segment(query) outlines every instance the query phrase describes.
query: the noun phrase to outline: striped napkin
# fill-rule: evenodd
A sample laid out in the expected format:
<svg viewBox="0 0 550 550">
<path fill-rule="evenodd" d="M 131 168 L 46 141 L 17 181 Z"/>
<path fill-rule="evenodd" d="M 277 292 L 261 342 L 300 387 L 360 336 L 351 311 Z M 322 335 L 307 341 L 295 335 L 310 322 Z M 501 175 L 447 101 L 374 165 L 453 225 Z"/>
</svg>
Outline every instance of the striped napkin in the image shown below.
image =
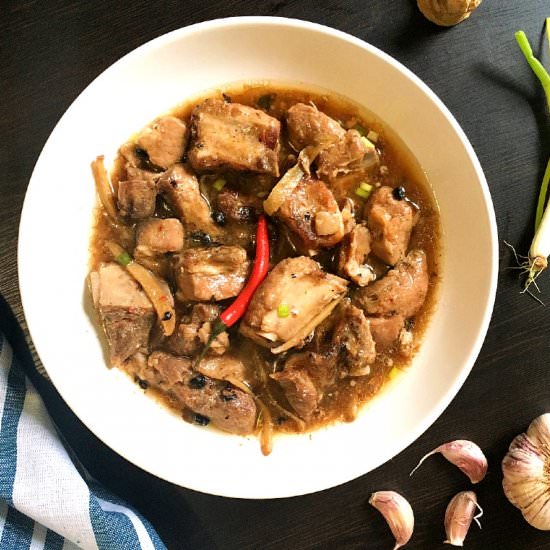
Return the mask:
<svg viewBox="0 0 550 550">
<path fill-rule="evenodd" d="M 0 331 L 0 550 L 22 549 L 37 550 L 72 550 L 78 548 L 108 550 L 165 550 L 165 546 L 147 520 L 94 481 L 79 463 L 76 467 L 62 443 L 37 391 L 26 378 L 6 339 Z"/>
</svg>

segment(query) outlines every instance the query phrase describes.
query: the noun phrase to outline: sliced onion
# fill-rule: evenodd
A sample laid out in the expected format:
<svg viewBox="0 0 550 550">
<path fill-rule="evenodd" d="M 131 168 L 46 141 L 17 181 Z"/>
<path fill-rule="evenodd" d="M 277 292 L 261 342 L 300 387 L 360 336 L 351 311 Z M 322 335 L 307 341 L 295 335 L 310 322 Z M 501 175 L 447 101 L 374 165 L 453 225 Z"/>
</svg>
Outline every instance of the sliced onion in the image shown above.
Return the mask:
<svg viewBox="0 0 550 550">
<path fill-rule="evenodd" d="M 343 294 L 328 304 L 300 330 L 296 334 L 296 335 L 277 347 L 271 348 L 271 353 L 278 354 L 284 352 L 302 342 L 322 321 L 328 317 L 344 296 Z"/>
<path fill-rule="evenodd" d="M 153 306 L 156 312 L 164 334 L 168 336 L 175 331 L 176 317 L 173 297 L 166 283 L 140 264 L 134 261 L 128 253 L 119 245 L 112 241 L 106 241 L 105 245 L 114 258 L 119 264 L 123 265 L 136 281 L 140 284 Z"/>
<path fill-rule="evenodd" d="M 275 213 L 290 196 L 300 182 L 304 175 L 304 173 L 299 164 L 297 164 L 289 169 L 285 174 L 273 188 L 263 204 L 266 213 L 271 216 Z"/>
<path fill-rule="evenodd" d="M 93 176 L 95 181 L 96 189 L 101 202 L 112 221 L 118 222 L 118 218 L 115 203 L 113 190 L 106 170 L 104 164 L 104 156 L 98 156 L 91 164 Z"/>
</svg>

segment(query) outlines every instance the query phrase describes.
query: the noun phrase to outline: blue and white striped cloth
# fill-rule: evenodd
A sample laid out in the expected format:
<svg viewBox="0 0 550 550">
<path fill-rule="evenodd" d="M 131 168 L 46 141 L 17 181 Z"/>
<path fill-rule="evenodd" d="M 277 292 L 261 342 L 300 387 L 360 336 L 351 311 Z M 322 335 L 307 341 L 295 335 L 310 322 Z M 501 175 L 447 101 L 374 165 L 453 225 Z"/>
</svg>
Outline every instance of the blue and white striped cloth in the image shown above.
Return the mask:
<svg viewBox="0 0 550 550">
<path fill-rule="evenodd" d="M 72 550 L 78 548 L 108 550 L 166 550 L 164 545 L 148 521 L 137 512 L 90 479 L 81 476 L 59 438 L 42 400 L 36 390 L 26 378 L 5 337 L 0 334 L 0 550 Z"/>
</svg>

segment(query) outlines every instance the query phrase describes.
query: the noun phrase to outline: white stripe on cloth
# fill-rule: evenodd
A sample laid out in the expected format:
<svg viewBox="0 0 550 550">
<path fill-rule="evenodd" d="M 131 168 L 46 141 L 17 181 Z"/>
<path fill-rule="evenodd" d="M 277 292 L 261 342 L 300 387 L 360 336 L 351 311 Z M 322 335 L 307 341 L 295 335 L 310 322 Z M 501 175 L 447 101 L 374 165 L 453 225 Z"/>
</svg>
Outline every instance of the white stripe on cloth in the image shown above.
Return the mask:
<svg viewBox="0 0 550 550">
<path fill-rule="evenodd" d="M 4 527 L 5 524 L 8 511 L 8 505 L 4 501 L 0 500 L 0 540 L 1 540 Z"/>
<path fill-rule="evenodd" d="M 141 521 L 133 511 L 117 504 L 112 503 L 103 499 L 96 497 L 99 504 L 104 511 L 121 513 L 127 516 L 131 522 L 137 534 L 142 550 L 156 550 L 146 529 Z"/>
<path fill-rule="evenodd" d="M 31 543 L 29 550 L 44 550 L 45 541 L 47 533 L 47 528 L 37 522 L 34 522 L 34 526 Z"/>
<path fill-rule="evenodd" d="M 7 379 L 12 360 L 12 349 L 5 339 L 0 353 L 0 375 L 3 379 L 0 384 L 0 422 L 3 416 L 4 406 L 8 387 L 7 383 Z M 2 337 L 0 333 L 0 345 L 2 345 Z"/>
<path fill-rule="evenodd" d="M 73 543 L 67 539 L 65 539 L 64 544 L 62 550 L 80 550 L 81 547 L 78 546 Z"/>
<path fill-rule="evenodd" d="M 17 462 L 13 493 L 13 504 L 18 510 L 87 550 L 98 550 L 89 514 L 89 488 L 80 476 L 59 439 L 41 399 L 32 385 L 27 380 L 27 392 L 17 432 Z"/>
</svg>

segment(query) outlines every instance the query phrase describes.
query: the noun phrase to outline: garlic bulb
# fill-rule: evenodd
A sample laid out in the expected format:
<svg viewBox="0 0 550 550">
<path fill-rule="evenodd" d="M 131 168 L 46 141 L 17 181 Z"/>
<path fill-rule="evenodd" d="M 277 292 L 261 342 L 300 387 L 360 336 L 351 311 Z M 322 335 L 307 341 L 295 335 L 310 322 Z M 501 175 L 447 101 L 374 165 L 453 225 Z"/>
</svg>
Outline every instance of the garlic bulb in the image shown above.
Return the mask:
<svg viewBox="0 0 550 550">
<path fill-rule="evenodd" d="M 396 550 L 406 544 L 410 539 L 413 533 L 414 527 L 414 516 L 412 508 L 407 500 L 398 493 L 391 491 L 380 491 L 372 494 L 368 502 L 379 511 L 384 517 L 389 526 L 396 541 L 393 550 Z"/>
<path fill-rule="evenodd" d="M 453 26 L 463 21 L 469 17 L 474 10 L 478 7 L 482 0 L 417 0 L 418 7 L 425 17 L 434 23 L 441 26 Z"/>
<path fill-rule="evenodd" d="M 455 440 L 441 445 L 424 456 L 410 473 L 411 477 L 427 458 L 435 454 L 440 453 L 450 462 L 459 468 L 463 473 L 469 477 L 470 481 L 474 484 L 483 480 L 487 472 L 488 466 L 487 460 L 479 446 L 472 442 L 467 440 Z"/>
<path fill-rule="evenodd" d="M 531 422 L 526 432 L 515 437 L 511 444 L 507 454 L 502 461 L 503 481 L 503 489 L 509 501 L 521 511 L 526 521 L 535 528 L 542 530 L 550 530 L 550 414 L 548 413 L 540 416 Z"/>
<path fill-rule="evenodd" d="M 463 491 L 454 496 L 449 503 L 446 510 L 444 523 L 447 539 L 443 542 L 455 546 L 462 546 L 473 519 L 481 529 L 479 518 L 483 515 L 483 511 L 477 502 L 477 495 L 472 491 Z M 479 510 L 478 515 L 474 514 Z"/>
</svg>

